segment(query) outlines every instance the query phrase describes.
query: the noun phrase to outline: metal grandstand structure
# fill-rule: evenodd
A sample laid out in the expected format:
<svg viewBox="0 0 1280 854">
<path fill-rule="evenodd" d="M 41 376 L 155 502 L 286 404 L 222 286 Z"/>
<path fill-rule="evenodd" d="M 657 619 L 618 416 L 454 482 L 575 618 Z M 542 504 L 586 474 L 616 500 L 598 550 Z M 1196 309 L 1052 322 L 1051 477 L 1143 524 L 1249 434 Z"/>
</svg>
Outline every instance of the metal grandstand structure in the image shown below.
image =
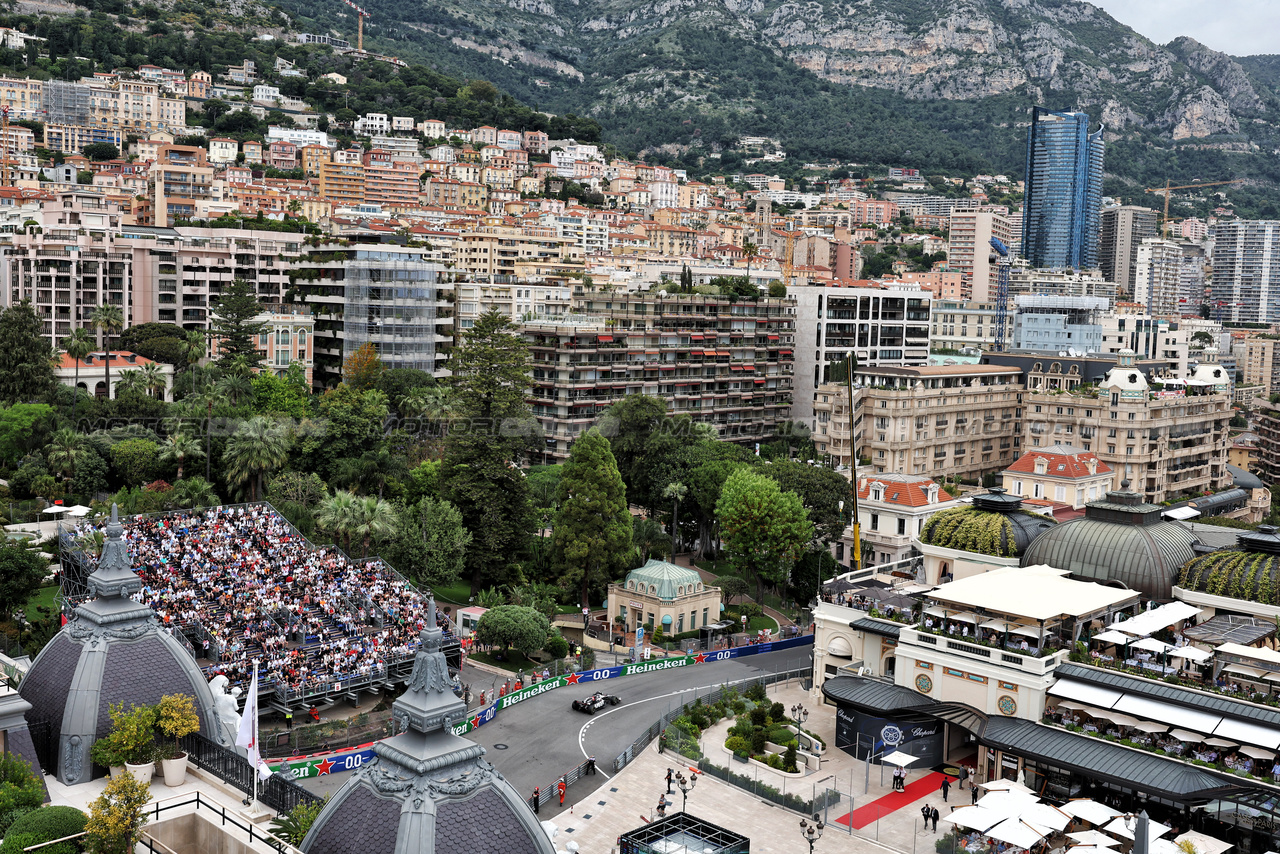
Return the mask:
<svg viewBox="0 0 1280 854">
<path fill-rule="evenodd" d="M 341 697 L 356 702 L 360 693 L 389 690 L 408 679 L 412 669 L 415 651 L 411 650 L 403 656 L 385 658 L 386 672 L 329 680 L 321 685 L 293 688 L 273 683 L 262 683 L 259 694 L 261 701 L 283 713 L 317 705 L 330 705 Z M 96 566 L 96 557 L 85 549 L 84 539 L 73 532 L 63 532 L 61 539 L 62 568 L 59 578 L 59 600 L 62 613 L 69 616 L 77 605 L 90 597 L 88 578 Z M 198 619 L 192 624 L 171 626 L 169 630 L 199 663 L 201 656 L 196 650 L 205 649 L 204 641 L 209 640 L 211 650 L 216 641 L 205 625 Z M 352 601 L 353 591 L 346 591 L 347 595 L 339 595 L 340 603 L 350 614 L 363 610 L 366 615 L 365 627 L 374 631 L 386 624 L 387 615 L 366 593 L 362 600 Z M 424 597 L 428 595 L 379 557 L 352 559 L 334 544 L 322 547 L 339 555 L 351 566 L 377 565 L 395 581 L 402 582 Z M 441 613 L 446 625 L 447 638 L 443 648 L 452 673 L 456 674 L 461 666 L 461 650 L 457 625 L 449 615 Z M 288 527 L 289 537 L 301 540 L 309 550 L 320 550 L 267 501 L 232 505 L 219 505 L 220 511 L 265 507 L 280 517 Z M 171 511 L 130 517 L 129 521 L 141 518 L 164 518 L 195 511 Z M 211 659 L 200 667 L 210 677 L 219 671 L 219 659 Z M 271 618 L 283 635 L 286 631 L 279 621 Z M 305 639 L 298 647 L 307 648 Z"/>
</svg>

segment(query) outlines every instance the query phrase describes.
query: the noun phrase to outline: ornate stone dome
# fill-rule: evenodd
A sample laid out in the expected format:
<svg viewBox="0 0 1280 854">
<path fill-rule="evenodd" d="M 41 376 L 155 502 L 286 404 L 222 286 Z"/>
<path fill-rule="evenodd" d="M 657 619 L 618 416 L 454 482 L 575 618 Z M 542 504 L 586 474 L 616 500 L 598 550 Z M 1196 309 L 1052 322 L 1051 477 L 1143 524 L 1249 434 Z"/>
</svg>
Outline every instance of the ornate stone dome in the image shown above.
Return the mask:
<svg viewBox="0 0 1280 854">
<path fill-rule="evenodd" d="M 939 512 L 929 518 L 919 536 L 920 543 L 999 557 L 1019 557 L 1036 536 L 1057 525 L 1053 519 L 1021 508 L 1021 498 L 1007 493 L 1002 488 L 994 487 L 987 494 L 974 496 L 972 506 L 960 507 Z"/>
<path fill-rule="evenodd" d="M 1219 550 L 1198 557 L 1184 564 L 1178 574 L 1177 586 L 1189 590 L 1267 605 L 1280 605 L 1280 536 L 1274 526 L 1259 526 L 1256 532 L 1243 532 L 1237 536 L 1237 546 Z"/>
<path fill-rule="evenodd" d="M 1129 482 L 1124 480 L 1120 491 L 1108 492 L 1104 500 L 1088 503 L 1085 517 L 1070 520 L 1039 536 L 1022 556 L 1022 566 L 1045 564 L 1069 572 L 1075 577 L 1135 590 L 1152 599 L 1167 600 L 1171 598 L 1174 577 L 1179 567 L 1196 556 L 1193 547 L 1198 541 L 1194 533 L 1180 523 L 1161 519 L 1162 506 L 1146 503 L 1141 494 L 1129 491 Z"/>
<path fill-rule="evenodd" d="M 356 771 L 324 807 L 300 847 L 307 854 L 526 854 L 554 854 L 554 847 L 535 816 L 516 790 L 483 758 L 486 749 L 450 731 L 468 713 L 464 703 L 454 695 L 445 657 L 441 650 L 442 631 L 436 625 L 435 602 L 431 598 L 422 639 L 406 691 L 393 705 L 393 718 L 403 732 L 374 746 L 375 757 Z"/>
<path fill-rule="evenodd" d="M 56 767 L 44 769 L 66 785 L 92 780 L 95 771 L 88 755 L 94 741 L 110 732 L 109 707 L 113 704 L 155 704 L 166 694 L 182 693 L 195 697 L 203 734 L 229 747 L 234 742 L 234 724 L 220 721 L 211 691 L 191 653 L 161 626 L 152 610 L 130 598 L 142 587 L 134 572 L 114 505 L 101 556 L 88 581 L 92 599 L 77 607 L 71 619 L 38 655 L 18 689 L 31 708 L 25 715 L 34 741 L 55 745 Z"/>
</svg>

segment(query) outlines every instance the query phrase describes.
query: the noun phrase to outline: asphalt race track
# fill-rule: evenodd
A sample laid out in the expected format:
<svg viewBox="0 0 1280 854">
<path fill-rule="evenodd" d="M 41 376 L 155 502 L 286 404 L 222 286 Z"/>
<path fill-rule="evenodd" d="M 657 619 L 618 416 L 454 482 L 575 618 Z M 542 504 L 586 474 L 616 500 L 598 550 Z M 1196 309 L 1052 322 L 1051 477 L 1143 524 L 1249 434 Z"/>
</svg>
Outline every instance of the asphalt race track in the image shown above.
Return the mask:
<svg viewBox="0 0 1280 854">
<path fill-rule="evenodd" d="M 605 684 L 568 685 L 523 701 L 517 706 L 504 710 L 491 722 L 465 736 L 486 748 L 487 758 L 522 794 L 529 795 L 535 786 L 552 786 L 559 775 L 583 762 L 586 756 L 596 756 L 599 772 L 568 787 L 565 808 L 586 798 L 614 773 L 613 760 L 662 714 L 683 701 L 691 701 L 695 690 L 751 679 L 764 673 L 810 666 L 812 646 L 803 647 L 668 671 L 609 679 Z M 584 698 L 599 689 L 619 697 L 622 703 L 591 715 L 571 710 L 572 700 Z M 320 795 L 337 791 L 350 775 L 345 773 L 304 780 L 304 786 Z M 559 812 L 558 806 L 546 805 L 542 817 L 547 818 Z"/>
</svg>

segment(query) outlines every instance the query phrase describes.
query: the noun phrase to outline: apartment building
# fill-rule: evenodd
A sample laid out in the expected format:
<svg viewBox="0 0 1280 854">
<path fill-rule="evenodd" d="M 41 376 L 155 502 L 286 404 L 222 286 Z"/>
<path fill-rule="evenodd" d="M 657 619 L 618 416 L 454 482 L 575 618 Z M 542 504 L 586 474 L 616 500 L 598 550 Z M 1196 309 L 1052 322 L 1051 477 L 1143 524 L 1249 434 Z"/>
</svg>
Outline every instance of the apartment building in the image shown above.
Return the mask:
<svg viewBox="0 0 1280 854">
<path fill-rule="evenodd" d="M 988 209 L 953 210 L 950 215 L 948 266 L 963 273 L 971 301 L 980 303 L 992 301 L 996 294 L 998 265 L 991 260 L 993 252 L 989 242 L 994 237 L 1008 246 L 1012 239 L 1011 225 L 1004 213 Z"/>
<path fill-rule="evenodd" d="M 1047 447 L 1029 450 L 1002 473 L 1002 485 L 1006 493 L 1027 499 L 1049 501 L 1078 510 L 1083 509 L 1086 503 L 1101 499 L 1112 489 L 1113 471 L 1092 452 L 1068 445 L 1053 445 Z"/>
<path fill-rule="evenodd" d="M 1181 244 L 1156 238 L 1146 238 L 1136 248 L 1134 254 L 1134 300 L 1146 307 L 1147 313 L 1153 315 L 1178 316 L 1187 306 L 1182 286 L 1184 255 Z M 1193 310 L 1199 307 L 1194 303 L 1189 307 Z"/>
<path fill-rule="evenodd" d="M 1120 292 L 1126 296 L 1132 296 L 1140 302 L 1144 301 L 1136 297 L 1138 252 L 1144 240 L 1158 238 L 1157 211 L 1144 207 L 1128 205 L 1104 208 L 1101 212 L 1101 233 L 1099 249 L 1099 265 L 1104 279 L 1117 285 Z"/>
<path fill-rule="evenodd" d="M 533 357 L 532 411 L 546 433 L 543 461 L 551 463 L 565 460 L 576 437 L 591 427 L 610 405 L 631 394 L 646 394 L 668 400 L 670 415 L 688 415 L 695 424 L 711 424 L 724 440 L 749 443 L 771 438 L 781 424 L 790 420 L 794 350 L 794 300 L 763 297 L 751 302 L 697 294 L 666 294 L 648 291 L 619 294 L 585 293 L 573 300 L 573 316 L 553 321 L 530 321 L 521 326 Z"/>
<path fill-rule="evenodd" d="M 997 342 L 997 303 L 993 301 L 986 302 L 941 300 L 934 303 L 931 321 L 931 347 L 944 350 L 991 349 Z M 1005 348 L 1012 345 L 1014 308 L 1010 304 L 1006 318 L 1004 341 Z"/>
<path fill-rule="evenodd" d="M 582 250 L 573 238 L 560 236 L 554 228 L 529 224 L 517 226 L 504 224 L 500 218 L 492 218 L 473 230 L 460 235 L 456 256 L 458 267 L 473 276 L 492 277 L 509 277 L 514 281 L 540 280 L 547 277 L 583 270 Z"/>
<path fill-rule="evenodd" d="M 146 200 L 137 213 L 138 223 L 159 226 L 169 226 L 179 219 L 209 219 L 210 205 L 214 202 L 213 185 L 214 167 L 208 164 L 205 148 L 192 146 L 164 145 L 160 148 L 148 174 Z"/>
<path fill-rule="evenodd" d="M 985 474 L 1002 471 L 1021 455 L 1023 404 L 1022 371 L 1014 366 L 956 365 L 952 366 L 884 367 L 861 369 L 856 377 L 854 439 L 859 457 L 876 472 L 980 479 Z M 812 436 L 818 452 L 830 454 L 837 467 L 847 468 L 850 462 L 848 394 L 839 383 L 821 386 L 815 406 L 817 426 Z"/>
<path fill-rule="evenodd" d="M 208 330 L 211 313 L 221 292 L 238 277 L 251 283 L 263 302 L 280 302 L 290 284 L 289 271 L 301 248 L 301 236 L 239 229 L 165 228 L 120 225 L 123 215 L 116 204 L 92 193 L 67 191 L 44 203 L 36 218 L 43 224 L 40 232 L 10 234 L 2 248 L 5 304 L 30 299 L 42 320 L 46 339 L 54 347 L 76 327 L 89 326 L 95 306 L 110 302 L 122 308 L 127 326 L 150 322 L 172 323 L 187 329 Z"/>
<path fill-rule="evenodd" d="M 1275 483 L 1280 481 L 1280 404 L 1272 404 L 1264 397 L 1255 411 L 1255 420 L 1254 424 L 1258 437 L 1256 448 L 1256 465 L 1248 469 L 1257 473 L 1266 483 Z"/>
<path fill-rule="evenodd" d="M 1214 306 L 1213 319 L 1243 322 L 1272 322 L 1280 319 L 1280 221 L 1225 220 L 1216 225 L 1213 254 L 1213 276 L 1209 303 Z"/>
<path fill-rule="evenodd" d="M 582 284 L 571 285 L 568 280 L 551 279 L 537 282 L 509 282 L 478 279 L 455 284 L 457 297 L 455 317 L 458 329 L 471 328 L 478 317 L 488 311 L 497 310 L 515 322 L 528 321 L 552 321 L 565 318 L 569 315 L 572 296 L 575 290 L 581 295 Z"/>
<path fill-rule="evenodd" d="M 889 564 L 909 557 L 914 551 L 913 541 L 923 529 L 924 524 L 934 513 L 960 506 L 960 502 L 953 499 L 926 475 L 883 473 L 858 478 L 858 510 L 861 542 L 865 553 L 870 553 L 869 565 Z M 852 549 L 851 531 L 837 546 L 836 560 L 844 564 L 844 553 Z"/>
<path fill-rule="evenodd" d="M 258 348 L 266 367 L 278 376 L 284 376 L 294 364 L 301 367 L 308 386 L 313 383 L 315 321 L 309 306 L 290 304 L 267 304 L 263 313 L 255 317 L 255 322 L 265 324 L 258 340 Z"/>
<path fill-rule="evenodd" d="M 1149 380 L 1137 364 L 1133 351 L 1122 351 L 1115 366 L 1095 383 L 1085 383 L 1078 373 L 1063 374 L 1051 364 L 1039 363 L 1027 375 L 1025 444 L 1027 452 L 1065 443 L 1092 452 L 1113 471 L 1113 489 L 1125 478 L 1152 504 L 1230 487 L 1232 477 L 1227 471 L 1228 423 L 1232 415 L 1230 381 L 1226 371 L 1210 357 L 1184 377 Z M 1050 378 L 1058 380 L 1056 387 L 1050 387 Z"/>
<path fill-rule="evenodd" d="M 347 244 L 323 244 L 306 252 L 294 263 L 292 278 L 316 316 L 313 343 L 315 387 L 329 389 L 341 381 L 342 362 L 367 342 L 373 344 L 387 368 L 414 368 L 445 377 L 448 349 L 453 333 L 452 285 L 440 282 L 440 266 L 427 260 L 424 248 L 372 241 Z"/>
<path fill-rule="evenodd" d="M 1106 299 L 1109 306 L 1115 305 L 1117 289 L 1114 283 L 1108 282 L 1095 272 L 1085 270 L 1059 269 L 1040 269 L 1032 267 L 1023 259 L 1014 259 L 1010 272 L 1009 291 L 1011 295 L 1030 295 L 1072 297 L 1096 297 Z"/>
<path fill-rule="evenodd" d="M 1243 384 L 1247 386 L 1261 385 L 1265 390 L 1264 397 L 1280 391 L 1280 337 L 1269 335 L 1258 335 L 1244 341 L 1244 357 L 1240 364 L 1243 374 Z"/>
<path fill-rule="evenodd" d="M 1100 352 L 1102 337 L 1101 315 L 1108 307 L 1106 300 L 1098 297 L 1071 297 L 1020 295 L 1015 298 L 1017 312 L 1013 319 L 1013 345 L 1015 349 L 1075 355 Z"/>
<path fill-rule="evenodd" d="M 1117 354 L 1126 349 L 1132 350 L 1138 359 L 1164 363 L 1162 367 L 1157 369 L 1157 373 L 1184 376 L 1189 368 L 1191 328 L 1180 321 L 1139 314 L 1109 314 L 1101 316 L 1102 344 L 1099 352 Z"/>
<path fill-rule="evenodd" d="M 787 295 L 795 300 L 796 364 L 794 420 L 813 426 L 815 413 L 814 403 L 818 388 L 831 379 L 833 364 L 845 362 L 852 353 L 859 367 L 922 365 L 928 362 L 932 294 L 920 288 L 895 286 L 850 288 L 831 285 L 789 286 Z"/>
<path fill-rule="evenodd" d="M 360 204 L 364 200 L 365 186 L 365 165 L 357 163 L 342 163 L 331 161 L 320 163 L 317 190 L 318 195 L 336 207 Z"/>
</svg>

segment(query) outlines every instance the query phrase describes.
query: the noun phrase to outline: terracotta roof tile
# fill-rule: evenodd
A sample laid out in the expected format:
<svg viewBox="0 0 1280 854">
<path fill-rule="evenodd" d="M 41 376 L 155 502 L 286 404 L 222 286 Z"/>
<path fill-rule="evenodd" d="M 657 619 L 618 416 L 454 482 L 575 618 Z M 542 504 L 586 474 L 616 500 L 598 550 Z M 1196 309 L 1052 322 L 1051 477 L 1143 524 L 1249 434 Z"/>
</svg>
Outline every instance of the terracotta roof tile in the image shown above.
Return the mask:
<svg viewBox="0 0 1280 854">
<path fill-rule="evenodd" d="M 1046 464 L 1045 476 L 1073 479 L 1086 478 L 1109 473 L 1113 470 L 1092 452 L 1064 445 L 1056 445 L 1045 448 L 1029 450 L 1005 471 L 1016 473 L 1035 474 L 1037 460 L 1044 460 Z M 1091 473 L 1088 466 L 1091 460 L 1096 462 L 1096 471 Z"/>
</svg>

